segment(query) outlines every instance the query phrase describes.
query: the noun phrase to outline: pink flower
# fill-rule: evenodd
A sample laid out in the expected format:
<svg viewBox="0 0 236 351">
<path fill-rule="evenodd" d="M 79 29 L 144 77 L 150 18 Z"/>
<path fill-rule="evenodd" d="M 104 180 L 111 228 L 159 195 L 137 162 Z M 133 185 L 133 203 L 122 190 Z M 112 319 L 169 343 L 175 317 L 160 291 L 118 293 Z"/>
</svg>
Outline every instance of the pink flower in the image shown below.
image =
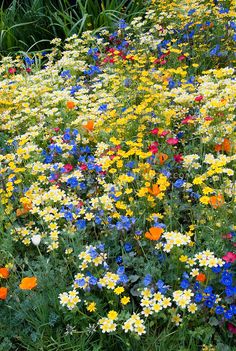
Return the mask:
<svg viewBox="0 0 236 351">
<path fill-rule="evenodd" d="M 231 333 L 236 334 L 236 326 L 235 326 L 231 323 L 227 323 L 227 328 Z"/>
<path fill-rule="evenodd" d="M 71 164 L 67 164 L 62 167 L 65 169 L 65 173 L 67 173 L 73 170 L 73 166 Z"/>
<path fill-rule="evenodd" d="M 16 72 L 16 68 L 11 67 L 11 68 L 8 69 L 8 73 L 13 74 Z"/>
<path fill-rule="evenodd" d="M 161 136 L 165 136 L 169 134 L 169 131 L 165 131 L 165 130 L 159 135 Z"/>
<path fill-rule="evenodd" d="M 159 130 L 160 129 L 156 128 L 150 131 L 150 133 L 154 135 L 158 134 Z"/>
<path fill-rule="evenodd" d="M 185 59 L 186 57 L 183 55 L 182 55 L 178 57 L 178 60 L 181 61 Z"/>
<path fill-rule="evenodd" d="M 236 261 L 236 254 L 235 254 L 232 252 L 227 252 L 225 256 L 222 257 L 222 259 L 228 263 L 231 262 L 229 263 L 234 263 L 232 262 Z"/>
<path fill-rule="evenodd" d="M 200 95 L 196 97 L 195 96 L 195 101 L 199 102 L 204 98 L 202 97 L 204 96 Z"/>
<path fill-rule="evenodd" d="M 158 147 L 158 142 L 154 142 L 149 146 L 149 150 L 153 153 L 151 154 L 156 154 L 158 152 L 158 148 L 157 145 Z"/>
<path fill-rule="evenodd" d="M 174 158 L 175 162 L 179 163 L 183 162 L 183 158 L 181 154 L 177 154 L 173 156 L 175 157 Z"/>
<path fill-rule="evenodd" d="M 167 138 L 167 143 L 170 145 L 176 145 L 177 144 L 179 140 L 176 138 L 169 138 L 168 140 Z"/>
<path fill-rule="evenodd" d="M 181 122 L 183 124 L 188 124 L 190 121 L 196 119 L 194 117 L 189 115 L 190 116 L 185 117 Z"/>
<path fill-rule="evenodd" d="M 54 128 L 55 133 L 56 132 L 59 132 L 60 128 L 58 127 Z"/>
<path fill-rule="evenodd" d="M 212 117 L 208 116 L 203 119 L 206 121 L 212 121 L 214 119 Z"/>
</svg>

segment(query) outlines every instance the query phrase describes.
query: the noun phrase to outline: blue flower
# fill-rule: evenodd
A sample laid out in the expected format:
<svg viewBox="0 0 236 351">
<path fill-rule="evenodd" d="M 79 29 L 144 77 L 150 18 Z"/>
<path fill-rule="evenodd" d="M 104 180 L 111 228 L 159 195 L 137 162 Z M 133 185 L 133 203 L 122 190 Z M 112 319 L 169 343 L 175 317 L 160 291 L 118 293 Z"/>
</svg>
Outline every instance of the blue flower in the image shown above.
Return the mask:
<svg viewBox="0 0 236 351">
<path fill-rule="evenodd" d="M 133 249 L 133 247 L 131 243 L 128 242 L 124 244 L 124 248 L 127 253 L 131 252 Z"/>
<path fill-rule="evenodd" d="M 77 187 L 79 183 L 76 177 L 70 177 L 67 181 L 67 185 L 68 185 L 73 188 Z"/>
<path fill-rule="evenodd" d="M 179 179 L 175 181 L 173 185 L 174 185 L 175 188 L 179 188 L 183 186 L 185 182 L 183 179 Z"/>
<path fill-rule="evenodd" d="M 219 51 L 220 49 L 220 45 L 218 44 L 211 50 L 210 50 L 209 54 L 212 56 L 216 55 Z"/>
<path fill-rule="evenodd" d="M 227 310 L 224 314 L 224 317 L 229 320 L 233 318 L 234 315 L 232 311 L 231 310 Z"/>
<path fill-rule="evenodd" d="M 221 306 L 217 306 L 215 310 L 215 313 L 218 315 L 220 315 L 224 313 L 224 308 Z"/>
<path fill-rule="evenodd" d="M 118 256 L 116 259 L 116 263 L 119 264 L 120 264 L 124 261 L 123 260 L 122 256 Z"/>
<path fill-rule="evenodd" d="M 231 274 L 227 272 L 223 272 L 222 277 L 220 281 L 223 285 L 227 286 L 227 287 L 232 285 L 233 281 L 233 277 L 232 274 Z"/>
<path fill-rule="evenodd" d="M 83 287 L 86 283 L 86 282 L 84 278 L 80 278 L 82 279 L 75 280 L 76 284 L 78 284 L 79 287 Z"/>
<path fill-rule="evenodd" d="M 189 287 L 190 284 L 188 280 L 187 279 L 183 279 L 180 284 L 181 288 L 185 289 Z"/>
<path fill-rule="evenodd" d="M 146 287 L 151 284 L 152 280 L 152 276 L 149 274 L 148 274 L 144 277 L 143 281 L 143 285 Z"/>
<path fill-rule="evenodd" d="M 164 281 L 160 280 L 158 280 L 158 283 L 157 281 L 156 285 L 160 293 L 161 292 L 163 294 L 165 294 L 167 291 L 169 287 L 170 286 L 165 285 Z"/>
<path fill-rule="evenodd" d="M 90 276 L 89 280 L 89 284 L 94 285 L 96 285 L 98 280 L 96 277 L 92 276 Z"/>
<path fill-rule="evenodd" d="M 60 75 L 62 78 L 71 78 L 70 70 L 64 70 L 66 71 L 62 71 Z"/>
<path fill-rule="evenodd" d="M 80 230 L 82 230 L 86 228 L 86 220 L 82 219 L 79 219 L 76 223 L 76 227 Z"/>
<path fill-rule="evenodd" d="M 202 301 L 203 297 L 204 296 L 200 293 L 197 293 L 195 296 L 194 301 L 197 303 Z"/>
</svg>

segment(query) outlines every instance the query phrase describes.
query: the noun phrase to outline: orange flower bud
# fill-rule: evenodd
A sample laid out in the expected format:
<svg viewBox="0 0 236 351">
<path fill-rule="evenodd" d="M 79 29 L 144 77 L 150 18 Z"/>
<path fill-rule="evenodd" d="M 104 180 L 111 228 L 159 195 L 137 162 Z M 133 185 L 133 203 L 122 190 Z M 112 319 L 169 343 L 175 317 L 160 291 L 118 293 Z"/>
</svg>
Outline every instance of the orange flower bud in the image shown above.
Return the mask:
<svg viewBox="0 0 236 351">
<path fill-rule="evenodd" d="M 7 298 L 8 290 L 8 289 L 4 287 L 0 287 L 0 300 L 5 300 Z"/>
</svg>

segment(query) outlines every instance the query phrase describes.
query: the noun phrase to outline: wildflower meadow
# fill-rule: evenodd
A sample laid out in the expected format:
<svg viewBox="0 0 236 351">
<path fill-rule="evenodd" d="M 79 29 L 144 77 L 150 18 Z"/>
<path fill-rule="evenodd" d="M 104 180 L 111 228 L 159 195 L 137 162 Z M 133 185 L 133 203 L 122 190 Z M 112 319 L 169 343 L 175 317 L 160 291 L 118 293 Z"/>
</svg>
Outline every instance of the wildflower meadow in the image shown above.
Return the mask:
<svg viewBox="0 0 236 351">
<path fill-rule="evenodd" d="M 235 116 L 236 82 L 235 76 L 236 0 L 179 0 L 145 0 L 145 11 L 127 20 L 114 21 L 114 29 L 85 30 L 80 35 L 74 34 L 66 39 L 54 38 L 51 43 L 53 49 L 36 52 L 23 52 L 1 57 L 0 66 L 0 351 L 211 351 L 236 351 L 236 254 L 235 173 L 236 159 Z"/>
</svg>

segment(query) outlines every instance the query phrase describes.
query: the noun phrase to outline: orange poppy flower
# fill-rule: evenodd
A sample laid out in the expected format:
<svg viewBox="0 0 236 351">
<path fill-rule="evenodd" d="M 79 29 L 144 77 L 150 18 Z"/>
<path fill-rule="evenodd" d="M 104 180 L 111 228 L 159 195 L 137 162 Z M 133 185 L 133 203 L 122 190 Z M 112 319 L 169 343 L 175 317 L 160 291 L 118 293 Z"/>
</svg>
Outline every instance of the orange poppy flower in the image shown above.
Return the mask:
<svg viewBox="0 0 236 351">
<path fill-rule="evenodd" d="M 223 142 L 220 144 L 215 145 L 214 150 L 218 152 L 219 151 L 221 151 L 230 152 L 231 148 L 231 144 L 229 139 L 225 138 Z"/>
<path fill-rule="evenodd" d="M 5 300 L 7 296 L 8 290 L 8 289 L 4 287 L 0 287 L 0 300 Z"/>
<path fill-rule="evenodd" d="M 94 122 L 91 120 L 89 120 L 86 125 L 82 126 L 89 131 L 92 131 L 94 128 Z"/>
<path fill-rule="evenodd" d="M 205 282 L 206 278 L 206 275 L 204 273 L 200 273 L 196 276 L 196 280 L 201 282 Z"/>
<path fill-rule="evenodd" d="M 145 237 L 150 240 L 159 240 L 164 230 L 162 228 L 158 227 L 151 227 L 148 232 L 145 233 Z"/>
<path fill-rule="evenodd" d="M 158 156 L 160 164 L 161 165 L 163 165 L 168 158 L 168 155 L 164 153 L 159 153 Z"/>
<path fill-rule="evenodd" d="M 161 192 L 158 184 L 155 184 L 151 187 L 153 188 L 148 188 L 148 192 L 153 195 L 156 196 Z"/>
<path fill-rule="evenodd" d="M 20 289 L 25 290 L 31 290 L 37 286 L 37 278 L 35 277 L 27 277 L 22 279 L 20 285 L 19 284 Z"/>
<path fill-rule="evenodd" d="M 212 196 L 210 197 L 209 204 L 215 209 L 223 205 L 224 203 L 224 198 L 222 194 L 217 194 L 219 195 Z"/>
<path fill-rule="evenodd" d="M 9 270 L 7 268 L 3 267 L 1 268 L 0 269 L 0 278 L 7 279 L 9 276 Z"/>
<path fill-rule="evenodd" d="M 75 107 L 75 103 L 72 101 L 68 101 L 66 105 L 68 109 L 73 109 Z"/>
<path fill-rule="evenodd" d="M 29 204 L 25 203 L 27 204 L 23 204 L 23 209 L 17 209 L 16 211 L 16 215 L 19 216 L 20 216 L 29 212 L 32 208 L 32 203 L 27 203 Z"/>
</svg>

